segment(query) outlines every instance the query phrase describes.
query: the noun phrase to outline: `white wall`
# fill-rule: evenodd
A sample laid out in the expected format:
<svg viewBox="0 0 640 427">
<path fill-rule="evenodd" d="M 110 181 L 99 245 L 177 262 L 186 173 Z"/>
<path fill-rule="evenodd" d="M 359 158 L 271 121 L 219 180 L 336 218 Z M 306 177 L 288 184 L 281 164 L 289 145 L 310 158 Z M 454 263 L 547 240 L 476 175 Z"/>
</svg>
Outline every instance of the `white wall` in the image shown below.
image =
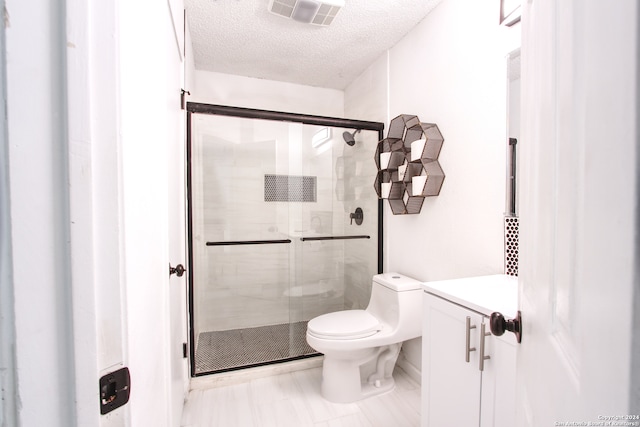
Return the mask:
<svg viewBox="0 0 640 427">
<path fill-rule="evenodd" d="M 188 16 L 185 16 L 185 48 L 184 67 L 185 89 L 186 90 L 193 94 L 196 89 L 195 73 L 196 75 L 194 56 Z M 187 102 L 194 101 L 193 97 L 187 94 L 186 98 Z"/>
<path fill-rule="evenodd" d="M 498 4 L 465 0 L 445 0 L 402 40 L 392 48 L 345 90 L 345 115 L 379 119 L 386 116 L 386 122 L 400 114 L 415 114 L 424 122 L 437 123 L 445 139 L 439 159 L 446 176 L 440 195 L 426 200 L 419 215 L 394 216 L 385 202 L 385 270 L 400 272 L 423 281 L 503 273 L 503 221 L 506 175 L 506 54 L 519 46 L 519 26 L 508 28 L 498 26 Z M 404 354 L 415 367 L 420 363 L 420 339 L 404 344 Z"/>
<path fill-rule="evenodd" d="M 15 327 L 15 358 L 15 390 L 12 377 L 2 374 L 2 425 L 94 426 L 135 425 L 175 425 L 180 415 L 170 409 L 167 252 L 167 142 L 179 124 L 180 65 L 167 2 L 158 2 L 152 7 L 127 2 L 98 4 L 91 7 L 83 2 L 49 1 L 24 2 L 6 1 L 6 53 L 6 62 L 7 134 L 1 146 L 9 148 L 2 162 L 8 164 L 10 200 L 2 199 L 2 218 L 10 213 L 11 241 L 3 232 L 3 297 L 14 295 L 13 310 L 2 300 L 2 347 L 11 342 L 5 331 Z M 98 377 L 125 364 L 131 368 L 132 392 L 130 404 L 103 417 L 99 412 Z M 7 367 L 7 352 L 2 353 L 2 368 Z M 143 33 L 139 29 L 142 21 L 150 20 Z M 5 274 L 12 271 L 14 275 L 5 282 Z M 15 311 L 15 324 L 11 325 L 11 312 Z M 8 259 L 12 268 L 4 271 Z M 10 255 L 4 252 L 9 241 Z"/>
<path fill-rule="evenodd" d="M 469 0 L 445 0 L 415 29 L 389 52 L 389 109 L 391 118 L 403 113 L 417 114 L 423 121 L 437 123 L 445 139 L 439 160 L 446 175 L 440 196 L 426 199 L 421 214 L 414 216 L 387 216 L 387 267 L 426 281 L 498 273 L 503 271 L 503 242 L 502 221 L 506 175 L 506 54 L 518 44 L 518 28 L 500 27 L 497 23 L 497 8 L 487 7 L 486 3 Z M 396 250 L 404 243 L 404 251 Z"/>
<path fill-rule="evenodd" d="M 389 50 L 382 55 L 372 64 L 355 80 L 345 89 L 345 116 L 351 119 L 365 120 L 383 122 L 387 128 L 389 123 L 389 84 L 388 80 L 389 64 Z"/>
<path fill-rule="evenodd" d="M 64 426 L 74 419 L 76 395 L 71 317 L 71 305 L 68 191 L 66 184 L 67 171 L 65 165 L 66 149 L 64 51 L 64 20 L 56 13 L 62 2 L 38 2 L 6 1 L 6 8 L 6 79 L 8 104 L 7 135 L 9 151 L 10 209 L 13 282 L 2 282 L 2 287 L 14 285 L 15 319 L 16 395 L 10 397 L 16 405 L 16 424 L 27 426 L 36 425 Z M 60 392 L 62 383 L 66 385 L 64 394 Z"/>
<path fill-rule="evenodd" d="M 0 158 L 0 315 L 0 373 L 0 422 L 1 426 L 17 424 L 16 389 L 15 328 L 14 293 L 12 267 L 12 249 L 10 211 L 9 146 L 7 136 L 6 103 L 1 103 L 0 108 Z M 0 75 L 0 92 L 3 99 L 7 99 L 6 86 L 6 76 L 5 33 L 4 22 L 0 22 Z"/>
<path fill-rule="evenodd" d="M 200 70 L 195 70 L 194 74 L 195 86 L 188 101 L 238 107 L 260 109 L 340 118 L 344 116 L 344 93 L 340 90 L 320 88 L 290 83 L 245 77 Z"/>
</svg>

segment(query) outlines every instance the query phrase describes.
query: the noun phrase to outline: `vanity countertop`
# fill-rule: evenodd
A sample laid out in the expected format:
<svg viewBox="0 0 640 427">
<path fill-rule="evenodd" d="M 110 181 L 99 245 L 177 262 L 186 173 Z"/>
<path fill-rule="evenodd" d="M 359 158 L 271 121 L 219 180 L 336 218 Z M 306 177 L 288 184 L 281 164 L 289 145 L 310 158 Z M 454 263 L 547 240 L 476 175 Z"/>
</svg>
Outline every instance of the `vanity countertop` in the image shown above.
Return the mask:
<svg viewBox="0 0 640 427">
<path fill-rule="evenodd" d="M 422 284 L 424 291 L 452 302 L 469 308 L 487 316 L 496 311 L 501 313 L 508 318 L 512 318 L 516 316 L 518 308 L 518 282 L 517 277 L 501 274 L 439 281 L 426 282 Z"/>
</svg>

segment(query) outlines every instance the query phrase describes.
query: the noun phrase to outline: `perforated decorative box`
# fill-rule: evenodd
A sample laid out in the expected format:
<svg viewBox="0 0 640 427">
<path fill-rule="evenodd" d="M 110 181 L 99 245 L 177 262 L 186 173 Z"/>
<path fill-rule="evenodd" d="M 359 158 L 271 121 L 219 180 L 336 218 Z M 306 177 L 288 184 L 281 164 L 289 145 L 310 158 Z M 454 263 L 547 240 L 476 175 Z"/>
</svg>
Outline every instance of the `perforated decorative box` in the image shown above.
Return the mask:
<svg viewBox="0 0 640 427">
<path fill-rule="evenodd" d="M 438 159 L 444 139 L 437 125 L 433 123 L 422 123 L 416 115 L 402 114 L 391 120 L 387 137 L 379 142 L 375 155 L 375 160 L 378 171 L 374 185 L 378 197 L 388 199 L 392 211 L 394 215 L 419 213 L 426 197 L 439 195 L 445 176 Z"/>
</svg>

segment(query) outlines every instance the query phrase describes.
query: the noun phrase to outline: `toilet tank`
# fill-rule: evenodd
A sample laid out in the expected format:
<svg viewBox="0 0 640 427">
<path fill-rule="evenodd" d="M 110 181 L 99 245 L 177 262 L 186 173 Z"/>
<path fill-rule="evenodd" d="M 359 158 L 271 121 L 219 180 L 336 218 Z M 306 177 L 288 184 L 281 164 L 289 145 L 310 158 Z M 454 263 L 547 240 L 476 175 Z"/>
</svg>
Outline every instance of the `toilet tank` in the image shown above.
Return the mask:
<svg viewBox="0 0 640 427">
<path fill-rule="evenodd" d="M 366 310 L 393 329 L 402 329 L 401 333 L 408 339 L 417 337 L 421 335 L 422 297 L 422 291 L 421 282 L 398 273 L 382 273 L 374 276 L 370 301 Z"/>
<path fill-rule="evenodd" d="M 373 276 L 374 287 L 376 283 L 396 292 L 412 291 L 421 289 L 421 282 L 398 273 L 381 273 Z"/>
</svg>

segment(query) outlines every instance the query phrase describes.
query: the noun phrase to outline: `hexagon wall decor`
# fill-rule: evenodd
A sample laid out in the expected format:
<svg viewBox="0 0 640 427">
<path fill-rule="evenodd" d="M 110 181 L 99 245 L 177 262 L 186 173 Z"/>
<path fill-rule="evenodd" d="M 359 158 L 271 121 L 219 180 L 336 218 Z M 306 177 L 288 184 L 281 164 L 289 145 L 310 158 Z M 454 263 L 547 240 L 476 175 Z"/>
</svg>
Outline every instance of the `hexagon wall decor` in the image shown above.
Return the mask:
<svg viewBox="0 0 640 427">
<path fill-rule="evenodd" d="M 423 204 L 425 197 L 437 196 L 440 192 L 445 176 L 438 159 L 444 140 L 437 125 L 432 123 L 422 123 L 416 115 L 402 114 L 391 120 L 387 137 L 379 142 L 375 154 L 375 160 L 378 172 L 374 183 L 374 187 L 379 198 L 388 199 L 393 215 L 410 214 L 418 214 Z"/>
</svg>

